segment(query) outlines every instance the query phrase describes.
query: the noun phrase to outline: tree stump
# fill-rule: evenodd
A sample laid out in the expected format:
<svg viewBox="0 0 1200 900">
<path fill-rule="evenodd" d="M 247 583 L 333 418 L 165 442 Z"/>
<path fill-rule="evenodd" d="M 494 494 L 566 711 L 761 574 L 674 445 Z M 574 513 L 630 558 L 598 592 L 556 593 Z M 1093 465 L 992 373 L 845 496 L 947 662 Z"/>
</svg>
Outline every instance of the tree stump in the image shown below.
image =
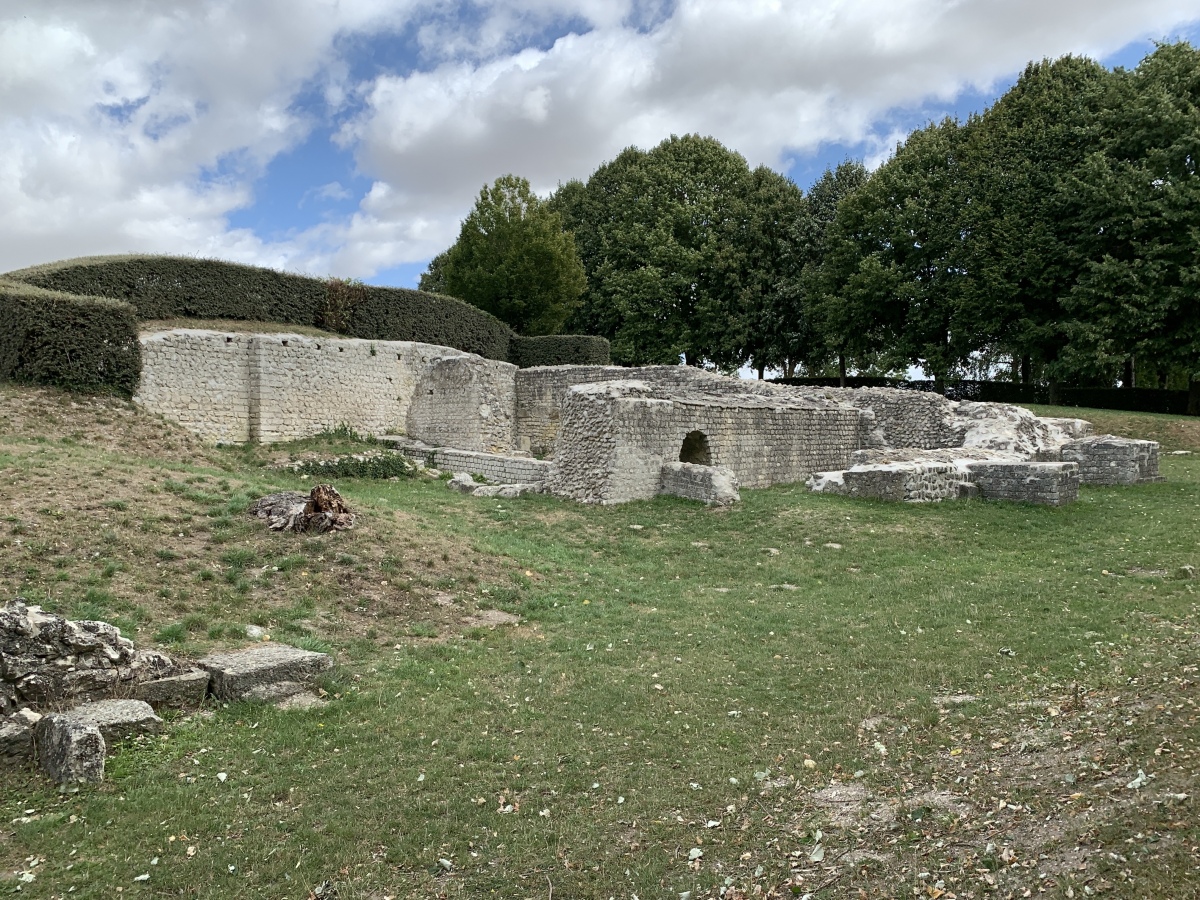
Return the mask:
<svg viewBox="0 0 1200 900">
<path fill-rule="evenodd" d="M 271 494 L 256 501 L 250 508 L 250 513 L 257 518 L 265 520 L 272 531 L 290 531 L 300 533 L 322 533 L 334 530 L 344 530 L 354 527 L 355 516 L 333 485 L 319 484 L 308 495 L 292 491 Z"/>
</svg>

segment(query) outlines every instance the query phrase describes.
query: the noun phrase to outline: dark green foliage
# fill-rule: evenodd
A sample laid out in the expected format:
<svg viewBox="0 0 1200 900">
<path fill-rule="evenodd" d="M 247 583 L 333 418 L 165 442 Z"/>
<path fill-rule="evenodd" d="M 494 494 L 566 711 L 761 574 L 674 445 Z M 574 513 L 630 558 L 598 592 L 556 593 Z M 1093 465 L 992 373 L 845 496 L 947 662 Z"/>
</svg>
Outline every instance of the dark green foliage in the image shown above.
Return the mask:
<svg viewBox="0 0 1200 900">
<path fill-rule="evenodd" d="M 335 478 L 366 478 L 370 479 L 409 478 L 416 474 L 416 466 L 410 459 L 398 453 L 392 452 L 385 452 L 380 454 L 368 455 L 348 456 L 326 461 L 309 461 L 293 468 L 298 474 L 306 474 L 324 482 Z"/>
<path fill-rule="evenodd" d="M 532 191 L 527 179 L 508 174 L 482 189 L 472 211 L 463 222 L 457 242 L 432 262 L 429 272 L 422 279 L 422 287 L 435 286 L 492 314 L 523 335 L 545 335 L 557 333 L 576 306 L 587 282 L 571 232 L 564 230 L 561 215 L 541 201 Z"/>
<path fill-rule="evenodd" d="M 1118 72 L 1113 98 L 1100 117 L 1100 150 L 1088 157 L 1071 184 L 1079 248 L 1085 259 L 1084 270 L 1065 303 L 1074 316 L 1069 352 L 1072 362 L 1104 372 L 1135 356 L 1161 367 L 1181 366 L 1191 378 L 1195 401 L 1200 406 L 1200 268 L 1197 263 L 1200 240 L 1200 51 L 1185 43 L 1158 46 L 1133 72 Z"/>
<path fill-rule="evenodd" d="M 512 330 L 502 322 L 482 310 L 455 298 L 402 288 L 367 286 L 362 300 L 353 307 L 347 334 L 353 337 L 378 340 L 415 341 L 451 347 L 498 360 L 508 360 Z"/>
<path fill-rule="evenodd" d="M 669 138 L 648 152 L 630 147 L 596 171 L 584 186 L 576 182 L 564 185 L 549 204 L 563 215 L 564 226 L 574 232 L 588 278 L 588 292 L 570 327 L 609 337 L 617 361 L 632 364 L 686 362 L 699 365 L 706 360 L 723 365 L 735 363 L 742 325 L 740 304 L 743 298 L 738 276 L 744 264 L 749 195 L 753 192 L 751 174 L 745 159 L 708 136 L 690 135 Z"/>
<path fill-rule="evenodd" d="M 140 319 L 191 317 L 279 322 L 330 328 L 357 338 L 418 341 L 452 347 L 495 359 L 507 359 L 511 330 L 491 315 L 456 299 L 401 288 L 377 287 L 340 279 L 318 279 L 220 261 L 156 256 L 117 256 L 69 260 L 17 271 L 6 277 L 55 290 L 123 299 L 134 306 Z"/>
<path fill-rule="evenodd" d="M 140 377 L 141 359 L 136 320 L 133 308 L 129 304 L 98 297 L 71 295 L 0 280 L 0 378 L 94 392 L 112 391 L 127 396 L 132 395 Z"/>
<path fill-rule="evenodd" d="M 959 299 L 962 324 L 976 347 L 994 345 L 1013 355 L 1027 380 L 1036 377 L 1071 378 L 1077 373 L 1062 359 L 1070 317 L 1061 303 L 1081 274 L 1082 261 L 1067 211 L 1077 190 L 1070 181 L 1088 154 L 1099 147 L 1098 118 L 1105 104 L 1111 101 L 1113 74 L 1091 59 L 1070 56 L 1029 64 L 1012 89 L 973 123 L 966 151 L 966 183 L 956 217 L 968 237 L 964 249 L 964 268 L 971 274 Z"/>
<path fill-rule="evenodd" d="M 135 307 L 139 319 L 159 319 L 183 317 L 265 321 L 315 325 L 328 300 L 325 280 L 221 261 L 179 257 L 130 255 L 83 258 L 61 261 L 8 273 L 7 278 L 72 294 L 85 294 L 125 300 Z"/>
<path fill-rule="evenodd" d="M 517 335 L 513 337 L 510 347 L 509 361 L 521 368 L 538 366 L 573 365 L 609 365 L 611 361 L 609 341 L 603 337 L 588 335 L 554 335 L 527 337 Z"/>
</svg>

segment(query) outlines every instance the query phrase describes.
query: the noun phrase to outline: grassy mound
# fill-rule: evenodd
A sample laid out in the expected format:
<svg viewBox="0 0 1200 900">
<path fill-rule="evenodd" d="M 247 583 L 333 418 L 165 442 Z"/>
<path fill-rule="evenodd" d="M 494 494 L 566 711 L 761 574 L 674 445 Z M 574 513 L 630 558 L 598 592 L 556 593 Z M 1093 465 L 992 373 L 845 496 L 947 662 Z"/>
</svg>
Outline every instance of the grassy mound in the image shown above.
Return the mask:
<svg viewBox="0 0 1200 900">
<path fill-rule="evenodd" d="M 327 879 L 345 896 L 467 897 L 752 896 L 1068 896 L 1196 896 L 1199 826 L 1191 802 L 1200 747 L 1195 681 L 1200 657 L 1196 582 L 1175 577 L 1183 565 L 1200 566 L 1195 524 L 1200 501 L 1200 456 L 1166 456 L 1167 483 L 1130 488 L 1084 488 L 1079 503 L 1059 509 L 975 502 L 898 506 L 811 494 L 798 486 L 744 492 L 740 506 L 714 511 L 673 497 L 609 508 L 585 508 L 538 495 L 507 502 L 453 494 L 437 481 L 344 479 L 335 484 L 362 517 L 354 531 L 316 538 L 265 533 L 241 513 L 251 496 L 312 484 L 267 465 L 354 452 L 352 435 L 329 435 L 290 447 L 190 450 L 179 435 L 124 403 L 0 387 L 0 474 L 13 496 L 0 532 L 0 586 L 67 614 L 117 618 L 141 645 L 161 641 L 179 654 L 238 644 L 244 624 L 261 624 L 277 639 L 331 648 L 340 662 L 324 709 L 286 712 L 254 705 L 219 706 L 169 726 L 165 737 L 117 747 L 106 784 L 63 794 L 32 773 L 5 773 L 0 869 L 33 876 L 21 896 L 112 896 L 112 886 L 205 896 L 303 895 Z M 1104 429 L 1138 436 L 1140 418 L 1114 415 Z M 1200 450 L 1200 440 L 1182 428 L 1174 449 Z"/>
</svg>

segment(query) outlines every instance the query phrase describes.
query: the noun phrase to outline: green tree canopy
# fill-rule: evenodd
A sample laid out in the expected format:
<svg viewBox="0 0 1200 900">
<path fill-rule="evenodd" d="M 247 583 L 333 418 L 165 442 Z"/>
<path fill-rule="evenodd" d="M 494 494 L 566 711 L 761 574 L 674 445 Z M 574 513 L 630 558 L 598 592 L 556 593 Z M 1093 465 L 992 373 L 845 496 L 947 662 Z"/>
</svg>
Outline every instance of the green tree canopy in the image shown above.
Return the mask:
<svg viewBox="0 0 1200 900">
<path fill-rule="evenodd" d="M 1200 74 L 1200 52 L 1184 42 L 1160 46 L 1132 72 L 1119 72 L 1116 89 L 1100 120 L 1100 149 L 1088 157 L 1070 186 L 1079 198 L 1075 219 L 1086 264 L 1066 303 L 1075 316 L 1070 352 L 1077 366 L 1110 367 L 1133 355 L 1145 355 L 1163 364 L 1184 367 L 1192 386 L 1191 406 L 1200 406 Z"/>
<path fill-rule="evenodd" d="M 526 179 L 506 174 L 482 189 L 473 209 L 463 222 L 457 243 L 432 261 L 419 286 L 424 290 L 438 290 L 466 301 L 496 316 L 523 335 L 557 334 L 576 306 L 586 286 L 586 278 L 571 232 L 564 231 L 561 215 L 534 195 Z"/>
<path fill-rule="evenodd" d="M 584 186 L 576 182 L 563 186 L 550 203 L 580 237 L 580 248 L 588 278 L 588 294 L 571 327 L 610 338 L 615 359 L 627 363 L 674 363 L 682 356 L 690 365 L 708 361 L 724 366 L 736 366 L 741 355 L 743 284 L 737 273 L 744 264 L 749 195 L 753 192 L 751 172 L 744 158 L 711 138 L 691 135 L 669 138 L 648 152 L 630 147 L 597 170 Z"/>
<path fill-rule="evenodd" d="M 1014 86 L 972 124 L 965 152 L 965 180 L 956 217 L 965 238 L 964 270 L 969 275 L 959 300 L 961 326 L 970 330 L 969 342 L 977 348 L 993 346 L 1014 356 L 1023 380 L 1045 375 L 1055 380 L 1079 375 L 1062 355 L 1068 339 L 1068 314 L 1062 302 L 1080 276 L 1083 263 L 1068 209 L 1075 191 L 1073 179 L 1086 156 L 1099 147 L 1098 118 L 1110 97 L 1113 74 L 1091 59 L 1071 56 L 1029 64 Z"/>
<path fill-rule="evenodd" d="M 847 358 L 878 361 L 883 356 L 885 365 L 911 363 L 942 379 L 973 349 L 963 341 L 968 332 L 955 321 L 956 305 L 963 286 L 962 235 L 957 216 L 961 204 L 963 128 L 953 119 L 915 131 L 868 181 L 837 204 L 835 215 L 824 236 L 824 256 L 812 279 L 817 316 L 828 347 L 844 363 Z"/>
</svg>

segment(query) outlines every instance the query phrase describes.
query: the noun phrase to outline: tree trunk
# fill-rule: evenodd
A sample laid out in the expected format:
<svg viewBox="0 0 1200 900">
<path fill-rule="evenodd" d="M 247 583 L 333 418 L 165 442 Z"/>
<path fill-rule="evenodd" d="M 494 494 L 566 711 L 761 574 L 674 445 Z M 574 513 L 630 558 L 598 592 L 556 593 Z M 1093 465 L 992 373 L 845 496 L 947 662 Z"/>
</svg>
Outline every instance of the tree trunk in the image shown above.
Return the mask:
<svg viewBox="0 0 1200 900">
<path fill-rule="evenodd" d="M 844 353 L 839 353 L 838 357 L 839 377 L 839 386 L 844 388 L 846 385 L 846 362 Z"/>
<path fill-rule="evenodd" d="M 1122 388 L 1133 388 L 1135 385 L 1135 359 L 1132 355 L 1125 360 L 1122 382 Z"/>
<path fill-rule="evenodd" d="M 763 381 L 764 379 L 765 364 L 761 362 L 757 364 L 757 376 L 758 380 Z"/>
<path fill-rule="evenodd" d="M 786 379 L 795 377 L 796 365 L 795 360 L 788 356 L 785 360 L 785 366 L 784 370 Z"/>
<path fill-rule="evenodd" d="M 1200 379 L 1193 375 L 1189 381 L 1187 415 L 1200 416 Z"/>
<path fill-rule="evenodd" d="M 1032 373 L 1031 358 L 1027 355 L 1023 355 L 1020 359 L 1020 377 L 1021 383 L 1027 385 L 1032 383 Z"/>
<path fill-rule="evenodd" d="M 1060 405 L 1060 382 L 1055 378 L 1050 378 L 1048 382 L 1048 405 Z"/>
</svg>

